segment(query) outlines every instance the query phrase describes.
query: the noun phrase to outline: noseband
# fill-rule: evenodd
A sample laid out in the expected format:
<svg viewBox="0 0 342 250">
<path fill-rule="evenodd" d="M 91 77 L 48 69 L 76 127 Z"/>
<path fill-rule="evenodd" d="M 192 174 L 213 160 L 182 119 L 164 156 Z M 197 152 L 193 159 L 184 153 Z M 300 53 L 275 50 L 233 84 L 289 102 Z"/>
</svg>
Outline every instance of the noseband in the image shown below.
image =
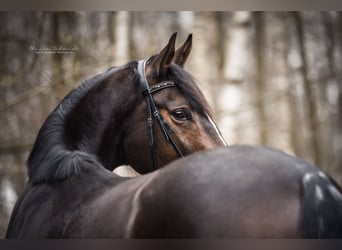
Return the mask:
<svg viewBox="0 0 342 250">
<path fill-rule="evenodd" d="M 146 64 L 146 60 L 142 60 L 138 62 L 137 70 L 138 69 L 140 87 L 143 95 L 145 96 L 147 107 L 147 123 L 150 148 L 150 152 L 152 163 L 153 169 L 156 169 L 155 156 L 154 142 L 153 121 L 153 116 L 157 120 L 161 129 L 163 135 L 165 139 L 173 148 L 179 157 L 183 157 L 181 152 L 175 143 L 169 133 L 173 133 L 173 130 L 159 111 L 155 104 L 152 94 L 160 90 L 167 88 L 177 86 L 171 81 L 166 81 L 160 82 L 150 87 L 146 78 L 145 72 Z"/>
</svg>

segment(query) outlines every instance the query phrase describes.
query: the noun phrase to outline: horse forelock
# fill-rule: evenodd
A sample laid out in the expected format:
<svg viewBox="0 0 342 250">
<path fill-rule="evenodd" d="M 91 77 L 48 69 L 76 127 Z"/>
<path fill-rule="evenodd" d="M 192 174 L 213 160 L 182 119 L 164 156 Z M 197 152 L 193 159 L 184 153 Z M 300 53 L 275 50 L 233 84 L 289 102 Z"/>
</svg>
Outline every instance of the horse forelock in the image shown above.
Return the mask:
<svg viewBox="0 0 342 250">
<path fill-rule="evenodd" d="M 212 117 L 213 116 L 213 112 L 205 97 L 192 76 L 180 66 L 174 63 L 172 63 L 170 67 L 166 76 L 165 77 L 169 80 L 173 81 L 178 88 L 184 96 L 194 110 L 194 111 L 199 113 L 207 118 L 208 115 Z M 153 55 L 147 60 L 147 64 L 154 60 L 157 55 Z M 136 79 L 140 79 L 138 73 L 136 70 Z M 136 67 L 137 62 L 133 61 L 132 65 Z"/>
<path fill-rule="evenodd" d="M 68 115 L 80 101 L 92 88 L 96 86 L 109 76 L 122 68 L 113 68 L 115 67 L 109 69 L 105 72 L 82 82 L 82 84 L 70 92 L 58 105 L 55 109 L 48 117 L 41 128 L 32 149 L 27 162 L 29 179 L 31 183 L 51 182 L 63 180 L 69 177 L 77 174 L 84 169 L 88 169 L 92 167 L 101 165 L 96 156 L 88 153 L 76 150 L 69 150 L 65 142 L 65 122 Z"/>
<path fill-rule="evenodd" d="M 205 117 L 209 116 L 213 117 L 213 112 L 202 92 L 199 88 L 197 84 L 191 75 L 176 64 L 172 64 L 170 68 L 169 75 L 168 77 L 175 82 L 176 85 L 194 110 L 196 112 L 204 116 Z"/>
</svg>

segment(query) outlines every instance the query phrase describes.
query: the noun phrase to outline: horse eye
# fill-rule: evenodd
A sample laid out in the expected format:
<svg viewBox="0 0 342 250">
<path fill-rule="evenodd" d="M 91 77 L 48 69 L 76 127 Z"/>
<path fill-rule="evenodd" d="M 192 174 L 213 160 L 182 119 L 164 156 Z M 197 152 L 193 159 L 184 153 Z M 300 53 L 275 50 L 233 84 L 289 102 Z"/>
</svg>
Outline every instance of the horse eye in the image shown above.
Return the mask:
<svg viewBox="0 0 342 250">
<path fill-rule="evenodd" d="M 171 112 L 171 114 L 176 120 L 181 121 L 191 120 L 192 119 L 192 115 L 191 112 L 185 109 L 180 108 L 178 109 L 177 109 Z"/>
</svg>

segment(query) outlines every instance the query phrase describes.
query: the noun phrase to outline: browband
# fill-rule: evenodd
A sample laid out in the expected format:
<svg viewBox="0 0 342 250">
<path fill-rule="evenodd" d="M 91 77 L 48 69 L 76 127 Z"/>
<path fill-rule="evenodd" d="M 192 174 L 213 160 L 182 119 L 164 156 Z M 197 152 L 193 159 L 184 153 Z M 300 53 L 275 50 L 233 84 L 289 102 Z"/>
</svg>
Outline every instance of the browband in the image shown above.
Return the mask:
<svg viewBox="0 0 342 250">
<path fill-rule="evenodd" d="M 176 85 L 171 81 L 166 81 L 160 82 L 150 87 L 147 80 L 145 72 L 146 64 L 146 60 L 142 60 L 138 62 L 138 69 L 140 84 L 141 89 L 144 96 L 151 94 L 157 91 L 161 90 L 165 88 L 171 87 L 175 87 Z"/>
</svg>

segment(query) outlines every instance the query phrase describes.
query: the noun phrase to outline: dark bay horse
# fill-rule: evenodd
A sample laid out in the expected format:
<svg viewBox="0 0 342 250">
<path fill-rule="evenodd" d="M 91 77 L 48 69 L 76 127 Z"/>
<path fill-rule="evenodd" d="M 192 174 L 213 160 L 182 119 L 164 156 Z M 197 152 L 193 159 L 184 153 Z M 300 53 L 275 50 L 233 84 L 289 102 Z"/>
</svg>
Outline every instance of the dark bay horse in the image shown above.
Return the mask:
<svg viewBox="0 0 342 250">
<path fill-rule="evenodd" d="M 342 238 L 342 197 L 341 190 L 333 180 L 317 168 L 302 160 L 273 149 L 256 146 L 230 146 L 193 154 L 174 162 L 163 168 L 152 173 L 132 178 L 119 177 L 103 168 L 92 168 L 88 172 L 84 171 L 60 183 L 34 185 L 30 184 L 24 194 L 23 206 L 16 206 L 17 218 L 13 219 L 7 237 L 110 238 L 282 238 Z"/>
<path fill-rule="evenodd" d="M 159 53 L 146 60 L 138 61 L 132 61 L 123 66 L 110 68 L 105 72 L 86 81 L 66 96 L 53 112 L 49 116 L 40 130 L 28 160 L 29 183 L 28 188 L 32 186 L 59 183 L 78 175 L 82 172 L 87 172 L 94 168 L 104 168 L 111 170 L 120 165 L 129 165 L 140 173 L 147 173 L 159 168 L 176 159 L 197 151 L 218 147 L 225 144 L 221 134 L 213 120 L 210 108 L 202 93 L 190 74 L 182 69 L 190 53 L 192 45 L 192 35 L 190 35 L 183 45 L 175 51 L 176 32 L 171 37 L 165 48 Z M 27 198 L 24 194 L 19 200 L 17 206 L 26 206 L 21 202 Z M 18 216 L 14 213 L 12 217 L 12 221 Z"/>
<path fill-rule="evenodd" d="M 161 53 L 146 61 L 129 63 L 123 67 L 112 69 L 81 86 L 79 90 L 71 93 L 50 116 L 40 131 L 28 162 L 30 179 L 26 188 L 15 206 L 7 232 L 7 238 L 202 238 L 206 237 L 215 238 L 342 238 L 342 199 L 341 190 L 335 182 L 316 167 L 302 160 L 276 150 L 255 146 L 232 146 L 200 152 L 185 157 L 149 174 L 133 178 L 121 177 L 109 171 L 115 166 L 127 162 L 141 172 L 150 172 L 155 158 L 155 167 L 159 168 L 179 156 L 224 144 L 202 96 L 189 76 L 181 68 L 189 52 L 189 40 L 174 54 L 174 35 Z M 153 117 L 154 131 L 141 120 Z M 117 100 L 126 105 L 120 108 L 111 107 L 108 111 L 108 104 L 115 105 Z M 174 100 L 181 93 L 184 97 L 183 101 Z M 194 134 L 182 135 L 195 129 Z M 120 89 L 115 93 L 112 88 Z"/>
</svg>

